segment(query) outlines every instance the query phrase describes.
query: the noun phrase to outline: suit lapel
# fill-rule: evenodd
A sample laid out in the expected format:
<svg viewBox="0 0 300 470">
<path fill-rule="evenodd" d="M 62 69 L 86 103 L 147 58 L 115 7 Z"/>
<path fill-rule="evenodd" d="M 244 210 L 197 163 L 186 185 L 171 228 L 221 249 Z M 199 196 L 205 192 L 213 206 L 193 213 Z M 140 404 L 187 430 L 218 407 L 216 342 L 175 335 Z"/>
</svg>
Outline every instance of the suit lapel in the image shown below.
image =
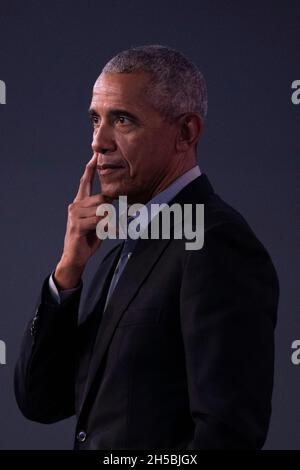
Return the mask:
<svg viewBox="0 0 300 470">
<path fill-rule="evenodd" d="M 89 314 L 94 311 L 97 306 L 97 315 L 99 315 L 99 311 L 102 312 L 110 282 L 115 268 L 118 261 L 123 244 L 122 243 L 116 247 L 108 253 L 101 263 L 99 268 L 94 276 L 86 298 L 86 301 L 82 309 L 82 314 Z"/>
<path fill-rule="evenodd" d="M 101 370 L 101 366 L 104 360 L 109 345 L 116 328 L 123 314 L 138 290 L 140 286 L 144 283 L 146 278 L 171 240 L 139 240 L 132 255 L 127 264 L 110 299 L 103 316 L 103 318 L 99 326 L 93 350 L 95 352 L 91 357 L 86 387 L 82 402 L 81 413 L 84 402 L 87 402 L 87 398 L 98 371 Z"/>
</svg>

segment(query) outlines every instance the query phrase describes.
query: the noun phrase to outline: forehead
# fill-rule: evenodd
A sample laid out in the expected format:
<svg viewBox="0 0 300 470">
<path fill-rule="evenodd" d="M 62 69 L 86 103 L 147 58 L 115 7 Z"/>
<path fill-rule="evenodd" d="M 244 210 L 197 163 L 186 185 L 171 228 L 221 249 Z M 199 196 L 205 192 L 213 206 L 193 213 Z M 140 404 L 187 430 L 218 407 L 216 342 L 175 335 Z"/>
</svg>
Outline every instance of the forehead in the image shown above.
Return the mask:
<svg viewBox="0 0 300 470">
<path fill-rule="evenodd" d="M 150 77 L 144 73 L 134 73 L 130 74 L 122 73 L 106 73 L 99 76 L 94 85 L 91 103 L 91 107 L 101 107 L 105 108 L 118 107 L 129 107 L 133 108 L 149 107 L 149 102 L 147 102 L 145 95 L 145 91 Z"/>
</svg>

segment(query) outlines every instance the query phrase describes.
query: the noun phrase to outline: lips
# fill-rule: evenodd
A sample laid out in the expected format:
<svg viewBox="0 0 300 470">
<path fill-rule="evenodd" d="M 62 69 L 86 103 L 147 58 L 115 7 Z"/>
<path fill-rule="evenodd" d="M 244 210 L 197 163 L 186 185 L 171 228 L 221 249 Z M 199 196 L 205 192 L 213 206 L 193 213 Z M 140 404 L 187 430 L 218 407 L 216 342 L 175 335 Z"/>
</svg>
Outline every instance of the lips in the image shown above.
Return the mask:
<svg viewBox="0 0 300 470">
<path fill-rule="evenodd" d="M 115 172 L 119 170 L 123 170 L 124 169 L 124 165 L 119 164 L 115 163 L 104 163 L 101 165 L 97 165 L 97 169 L 100 175 L 104 175 L 108 173 Z"/>
</svg>

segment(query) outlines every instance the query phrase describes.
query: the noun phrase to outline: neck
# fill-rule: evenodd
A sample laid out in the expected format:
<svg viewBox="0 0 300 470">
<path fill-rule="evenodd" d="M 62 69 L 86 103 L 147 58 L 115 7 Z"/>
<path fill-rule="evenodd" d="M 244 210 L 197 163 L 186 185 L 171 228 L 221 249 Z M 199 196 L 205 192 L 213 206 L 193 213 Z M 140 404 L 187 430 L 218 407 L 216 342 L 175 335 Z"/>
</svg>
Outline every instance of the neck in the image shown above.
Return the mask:
<svg viewBox="0 0 300 470">
<path fill-rule="evenodd" d="M 152 188 L 150 188 L 148 192 L 143 194 L 138 197 L 134 197 L 131 201 L 129 197 L 128 199 L 130 204 L 136 203 L 140 203 L 145 204 L 152 199 L 158 194 L 164 190 L 169 186 L 178 178 L 195 166 L 197 162 L 195 158 L 191 159 L 187 159 L 180 165 L 171 169 L 159 179 L 154 182 L 155 183 Z"/>
<path fill-rule="evenodd" d="M 159 193 L 161 192 L 169 186 L 178 178 L 188 171 L 196 165 L 197 165 L 197 161 L 193 162 L 192 162 L 188 165 L 187 165 L 179 171 L 175 171 L 170 173 L 168 173 L 167 177 L 163 180 L 161 182 L 155 189 L 151 195 L 150 199 L 151 199 Z"/>
</svg>

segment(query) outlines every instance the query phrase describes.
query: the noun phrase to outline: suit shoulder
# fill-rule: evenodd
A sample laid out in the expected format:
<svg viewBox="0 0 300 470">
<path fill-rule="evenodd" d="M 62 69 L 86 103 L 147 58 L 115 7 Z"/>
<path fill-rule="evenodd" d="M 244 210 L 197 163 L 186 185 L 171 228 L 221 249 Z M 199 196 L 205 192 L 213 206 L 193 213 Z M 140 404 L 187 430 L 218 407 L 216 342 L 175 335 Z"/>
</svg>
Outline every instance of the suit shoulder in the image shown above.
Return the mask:
<svg viewBox="0 0 300 470">
<path fill-rule="evenodd" d="M 258 238 L 249 224 L 239 211 L 223 200 L 218 194 L 214 193 L 208 199 L 204 205 L 204 247 L 215 247 L 214 249 L 217 253 L 218 249 L 217 246 L 222 247 L 223 253 L 237 252 L 246 257 L 253 257 L 262 256 L 272 266 L 272 270 L 276 271 L 270 256 L 266 248 Z"/>
<path fill-rule="evenodd" d="M 216 227 L 226 224 L 237 226 L 244 230 L 248 231 L 255 235 L 249 224 L 239 211 L 234 208 L 229 204 L 222 199 L 218 194 L 214 193 L 206 202 L 204 205 L 205 217 L 205 230 L 210 230 Z"/>
</svg>

